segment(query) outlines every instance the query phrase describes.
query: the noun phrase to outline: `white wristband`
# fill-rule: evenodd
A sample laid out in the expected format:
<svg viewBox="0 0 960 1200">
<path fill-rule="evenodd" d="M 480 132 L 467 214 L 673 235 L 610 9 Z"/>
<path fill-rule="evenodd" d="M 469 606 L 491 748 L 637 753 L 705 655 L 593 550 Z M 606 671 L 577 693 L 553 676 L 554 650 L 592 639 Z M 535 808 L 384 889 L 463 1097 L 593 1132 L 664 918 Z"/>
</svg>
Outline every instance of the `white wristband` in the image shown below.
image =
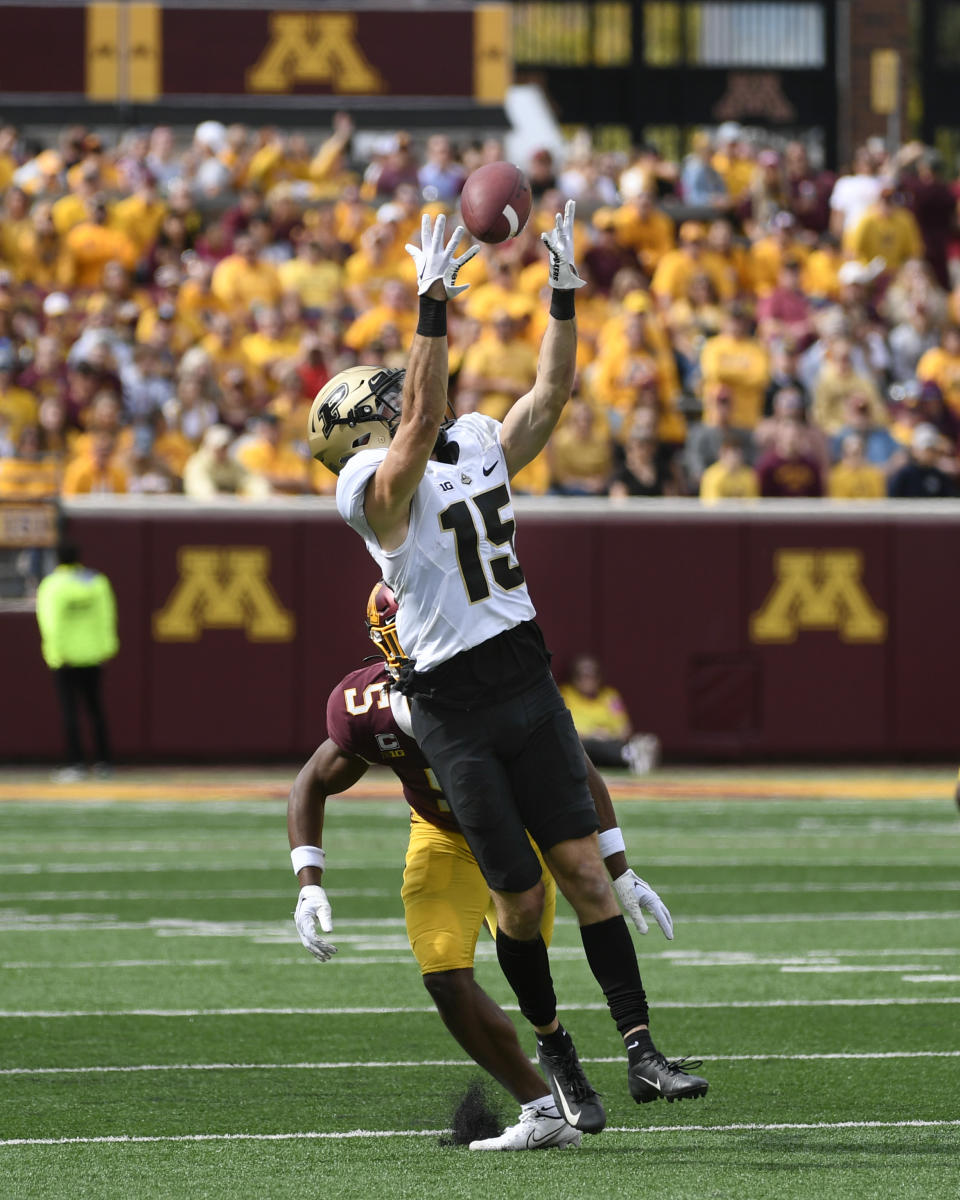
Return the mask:
<svg viewBox="0 0 960 1200">
<path fill-rule="evenodd" d="M 616 827 L 598 833 L 598 843 L 601 855 L 604 859 L 616 853 L 626 851 L 625 843 L 621 829 Z"/>
<path fill-rule="evenodd" d="M 302 845 L 291 849 L 290 854 L 294 873 L 298 874 L 301 869 L 307 866 L 317 866 L 322 871 L 325 866 L 325 852 L 321 847 L 310 845 Z"/>
</svg>

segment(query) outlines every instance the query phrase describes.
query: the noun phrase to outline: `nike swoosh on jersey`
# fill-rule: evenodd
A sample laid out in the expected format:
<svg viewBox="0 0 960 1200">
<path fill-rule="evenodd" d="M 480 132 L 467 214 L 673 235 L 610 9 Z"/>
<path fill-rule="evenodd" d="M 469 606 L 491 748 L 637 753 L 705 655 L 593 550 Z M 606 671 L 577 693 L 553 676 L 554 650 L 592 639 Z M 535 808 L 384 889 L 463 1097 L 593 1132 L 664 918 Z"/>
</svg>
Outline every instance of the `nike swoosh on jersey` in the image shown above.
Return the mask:
<svg viewBox="0 0 960 1200">
<path fill-rule="evenodd" d="M 482 472 L 484 476 L 489 476 L 495 469 L 497 465 L 497 462 L 495 462 L 488 467 L 482 467 Z"/>
</svg>

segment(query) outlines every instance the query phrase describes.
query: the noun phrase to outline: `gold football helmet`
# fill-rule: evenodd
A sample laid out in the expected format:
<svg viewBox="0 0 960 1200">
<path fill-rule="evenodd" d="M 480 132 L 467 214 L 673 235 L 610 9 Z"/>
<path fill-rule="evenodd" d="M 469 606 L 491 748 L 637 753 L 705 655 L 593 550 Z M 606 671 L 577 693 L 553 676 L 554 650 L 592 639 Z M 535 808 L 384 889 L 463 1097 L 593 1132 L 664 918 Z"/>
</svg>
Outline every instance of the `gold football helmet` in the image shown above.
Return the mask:
<svg viewBox="0 0 960 1200">
<path fill-rule="evenodd" d="M 371 366 L 355 366 L 340 372 L 321 389 L 313 402 L 308 421 L 308 438 L 311 454 L 335 474 L 339 473 L 347 461 L 361 449 L 373 449 L 388 446 L 393 436 L 400 418 L 400 400 L 405 374 L 404 369 L 387 369 Z"/>
</svg>

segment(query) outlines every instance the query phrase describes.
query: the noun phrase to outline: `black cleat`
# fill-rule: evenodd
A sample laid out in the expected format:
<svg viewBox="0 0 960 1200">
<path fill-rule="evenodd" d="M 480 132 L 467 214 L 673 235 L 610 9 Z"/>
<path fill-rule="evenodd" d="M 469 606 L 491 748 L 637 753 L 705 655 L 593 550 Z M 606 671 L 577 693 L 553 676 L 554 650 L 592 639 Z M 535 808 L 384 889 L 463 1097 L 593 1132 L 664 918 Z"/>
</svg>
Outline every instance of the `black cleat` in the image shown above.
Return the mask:
<svg viewBox="0 0 960 1200">
<path fill-rule="evenodd" d="M 606 1115 L 602 1103 L 585 1076 L 572 1041 L 567 1033 L 566 1038 L 567 1047 L 558 1053 L 552 1053 L 538 1041 L 537 1055 L 539 1063 L 550 1085 L 553 1096 L 559 1110 L 569 1126 L 587 1133 L 597 1134 L 605 1127 Z"/>
<path fill-rule="evenodd" d="M 708 1089 L 708 1081 L 687 1071 L 686 1067 L 699 1068 L 703 1061 L 683 1058 L 669 1062 L 665 1056 L 654 1048 L 642 1056 L 630 1061 L 628 1069 L 628 1083 L 630 1092 L 637 1103 L 645 1103 L 661 1099 L 671 1102 L 675 1100 L 692 1099 L 705 1096 Z"/>
</svg>

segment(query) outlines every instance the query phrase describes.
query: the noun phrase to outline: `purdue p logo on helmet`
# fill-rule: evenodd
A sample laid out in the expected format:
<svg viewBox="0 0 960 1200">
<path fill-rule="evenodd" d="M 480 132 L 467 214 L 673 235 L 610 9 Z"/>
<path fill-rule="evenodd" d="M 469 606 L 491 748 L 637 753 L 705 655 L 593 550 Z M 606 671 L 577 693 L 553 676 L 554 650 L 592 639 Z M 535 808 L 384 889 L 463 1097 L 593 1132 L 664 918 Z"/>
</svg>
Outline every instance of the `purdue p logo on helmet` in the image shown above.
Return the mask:
<svg viewBox="0 0 960 1200">
<path fill-rule="evenodd" d="M 400 415 L 400 399 L 405 373 L 403 369 L 385 369 L 372 366 L 356 366 L 340 372 L 322 388 L 313 402 L 308 420 L 308 438 L 311 454 L 336 475 L 350 458 L 361 449 L 373 449 L 388 446 L 394 434 Z"/>
</svg>

